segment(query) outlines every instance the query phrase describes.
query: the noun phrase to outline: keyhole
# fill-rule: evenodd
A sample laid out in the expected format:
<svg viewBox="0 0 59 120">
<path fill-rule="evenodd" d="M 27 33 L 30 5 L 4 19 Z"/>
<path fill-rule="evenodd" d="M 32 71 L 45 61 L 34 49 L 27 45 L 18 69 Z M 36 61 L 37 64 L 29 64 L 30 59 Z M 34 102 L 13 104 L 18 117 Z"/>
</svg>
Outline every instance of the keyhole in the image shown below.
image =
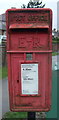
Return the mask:
<svg viewBox="0 0 59 120">
<path fill-rule="evenodd" d="M 17 80 L 17 83 L 19 83 L 19 80 Z"/>
</svg>

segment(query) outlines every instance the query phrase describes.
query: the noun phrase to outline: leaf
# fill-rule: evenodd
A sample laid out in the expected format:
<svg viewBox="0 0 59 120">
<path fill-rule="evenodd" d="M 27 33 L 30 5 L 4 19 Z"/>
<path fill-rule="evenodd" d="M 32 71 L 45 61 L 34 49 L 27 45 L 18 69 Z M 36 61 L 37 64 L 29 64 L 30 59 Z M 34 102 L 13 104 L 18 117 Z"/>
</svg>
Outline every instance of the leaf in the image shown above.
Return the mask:
<svg viewBox="0 0 59 120">
<path fill-rule="evenodd" d="M 27 7 L 24 3 L 21 7 L 22 8 L 44 8 L 45 7 L 45 3 L 44 5 L 42 5 L 42 1 L 40 2 L 38 1 L 40 0 L 36 1 L 32 0 L 34 1 L 30 0 L 27 5 Z"/>
</svg>

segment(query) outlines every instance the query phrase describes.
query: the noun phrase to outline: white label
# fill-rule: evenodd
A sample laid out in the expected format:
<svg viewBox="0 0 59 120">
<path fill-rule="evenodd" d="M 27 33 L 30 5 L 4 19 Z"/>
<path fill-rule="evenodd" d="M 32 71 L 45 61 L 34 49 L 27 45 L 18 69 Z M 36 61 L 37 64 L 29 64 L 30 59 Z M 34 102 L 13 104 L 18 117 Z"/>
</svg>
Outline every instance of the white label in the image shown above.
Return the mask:
<svg viewBox="0 0 59 120">
<path fill-rule="evenodd" d="M 21 89 L 22 93 L 23 94 L 38 94 L 38 64 L 21 64 L 21 83 L 22 91 Z"/>
</svg>

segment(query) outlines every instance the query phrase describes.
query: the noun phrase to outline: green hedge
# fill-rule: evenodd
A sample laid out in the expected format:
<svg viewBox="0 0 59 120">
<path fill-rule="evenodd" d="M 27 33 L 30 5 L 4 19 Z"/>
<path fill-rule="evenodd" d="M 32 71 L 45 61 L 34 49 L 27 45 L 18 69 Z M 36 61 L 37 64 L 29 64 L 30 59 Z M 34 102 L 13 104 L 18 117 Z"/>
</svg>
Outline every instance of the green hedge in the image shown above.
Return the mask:
<svg viewBox="0 0 59 120">
<path fill-rule="evenodd" d="M 27 118 L 27 112 L 9 112 L 5 113 L 6 114 L 2 117 L 5 118 L 11 118 L 9 119 L 16 118 Z M 2 118 L 2 120 L 3 120 L 3 119 Z"/>
<path fill-rule="evenodd" d="M 59 38 L 52 38 L 52 42 L 55 43 L 59 43 Z"/>
</svg>

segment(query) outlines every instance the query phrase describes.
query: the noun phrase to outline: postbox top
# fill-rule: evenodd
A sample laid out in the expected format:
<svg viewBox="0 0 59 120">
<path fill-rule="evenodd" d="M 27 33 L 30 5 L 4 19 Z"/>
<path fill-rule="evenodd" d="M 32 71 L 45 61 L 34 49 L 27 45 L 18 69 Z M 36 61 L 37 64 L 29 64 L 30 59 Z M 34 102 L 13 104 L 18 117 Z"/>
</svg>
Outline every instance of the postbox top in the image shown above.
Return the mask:
<svg viewBox="0 0 59 120">
<path fill-rule="evenodd" d="M 13 8 L 15 9 L 8 9 L 6 12 L 6 13 L 8 24 L 9 29 L 13 29 L 26 28 L 49 28 L 52 20 L 51 21 L 52 17 L 52 10 L 49 8 L 27 8 L 17 9 Z"/>
<path fill-rule="evenodd" d="M 48 8 L 23 8 L 15 9 L 17 8 L 13 8 L 11 9 L 7 9 L 6 12 L 10 12 L 15 11 L 13 12 L 18 11 L 37 11 L 41 10 L 46 11 L 50 11 L 52 14 L 52 9 Z"/>
</svg>

